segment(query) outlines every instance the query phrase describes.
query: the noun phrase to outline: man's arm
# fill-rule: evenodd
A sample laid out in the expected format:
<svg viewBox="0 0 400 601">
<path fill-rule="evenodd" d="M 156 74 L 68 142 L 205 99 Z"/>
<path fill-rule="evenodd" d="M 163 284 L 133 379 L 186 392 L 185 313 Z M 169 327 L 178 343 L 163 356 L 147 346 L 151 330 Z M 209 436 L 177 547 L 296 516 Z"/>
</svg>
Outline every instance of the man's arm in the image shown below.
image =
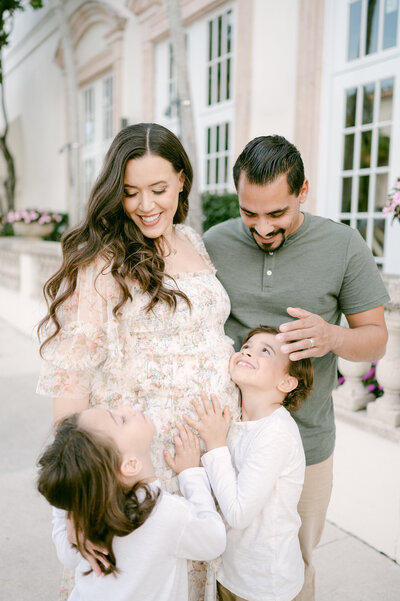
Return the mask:
<svg viewBox="0 0 400 601">
<path fill-rule="evenodd" d="M 353 361 L 372 361 L 381 358 L 385 352 L 388 335 L 384 317 L 383 305 L 358 313 L 345 315 L 350 328 L 346 328 L 327 323 L 322 317 L 299 308 L 288 308 L 287 312 L 297 320 L 280 325 L 281 334 L 277 335 L 277 340 L 282 343 L 281 352 L 289 354 L 290 359 L 294 361 L 304 358 L 320 357 L 331 352 L 345 359 Z"/>
</svg>

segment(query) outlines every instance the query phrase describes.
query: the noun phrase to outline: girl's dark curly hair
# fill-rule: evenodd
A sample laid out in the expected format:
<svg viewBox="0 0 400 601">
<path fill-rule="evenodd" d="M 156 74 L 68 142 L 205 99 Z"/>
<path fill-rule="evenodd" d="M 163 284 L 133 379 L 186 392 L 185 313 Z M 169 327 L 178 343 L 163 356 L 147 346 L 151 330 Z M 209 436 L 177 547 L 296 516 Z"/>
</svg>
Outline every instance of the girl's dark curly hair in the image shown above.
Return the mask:
<svg viewBox="0 0 400 601">
<path fill-rule="evenodd" d="M 313 384 L 313 367 L 311 359 L 308 358 L 295 361 L 291 361 L 288 357 L 288 371 L 289 375 L 296 378 L 298 382 L 297 387 L 288 393 L 287 394 L 282 404 L 288 411 L 293 412 L 298 410 L 303 402 L 311 392 Z M 261 325 L 253 329 L 245 336 L 242 344 L 245 344 L 253 335 L 260 333 L 266 333 L 276 335 L 280 333 L 280 331 L 277 327 L 271 326 Z"/>
<path fill-rule="evenodd" d="M 38 460 L 39 470 L 37 485 L 39 492 L 55 507 L 65 510 L 74 522 L 78 551 L 88 556 L 90 552 L 86 545 L 87 541 L 106 548 L 110 565 L 107 569 L 99 563 L 103 572 L 107 574 L 118 571 L 112 545 L 113 536 L 125 536 L 143 524 L 153 510 L 160 493 L 154 494 L 147 484 L 139 482 L 129 489 L 121 482 L 120 473 L 121 457 L 111 440 L 88 432 L 79 425 L 79 414 L 76 413 L 64 419 L 57 428 L 55 438 Z"/>
<path fill-rule="evenodd" d="M 120 288 L 121 298 L 113 309 L 114 316 L 126 302 L 132 298 L 127 281 L 137 281 L 142 291 L 151 297 L 146 310 L 150 310 L 161 300 L 175 310 L 178 296 L 191 304 L 184 292 L 164 286 L 165 264 L 160 248 L 160 240 L 145 237 L 125 211 L 123 204 L 125 169 L 128 161 L 148 155 L 158 156 L 170 162 L 176 173 L 183 172 L 184 176 L 183 190 L 179 195 L 178 207 L 173 220 L 177 225 L 185 220 L 188 212 L 188 199 L 193 177 L 191 163 L 180 141 L 171 131 L 160 125 L 152 123 L 140 123 L 121 130 L 114 139 L 106 156 L 102 170 L 94 185 L 89 198 L 86 215 L 82 223 L 65 234 L 62 240 L 63 261 L 61 267 L 45 284 L 43 289 L 49 312 L 39 324 L 38 333 L 50 322 L 55 326 L 52 333 L 42 344 L 41 351 L 61 329 L 57 316 L 57 309 L 72 295 L 76 288 L 78 271 L 100 255 L 105 261 L 104 271 L 109 268 Z"/>
</svg>

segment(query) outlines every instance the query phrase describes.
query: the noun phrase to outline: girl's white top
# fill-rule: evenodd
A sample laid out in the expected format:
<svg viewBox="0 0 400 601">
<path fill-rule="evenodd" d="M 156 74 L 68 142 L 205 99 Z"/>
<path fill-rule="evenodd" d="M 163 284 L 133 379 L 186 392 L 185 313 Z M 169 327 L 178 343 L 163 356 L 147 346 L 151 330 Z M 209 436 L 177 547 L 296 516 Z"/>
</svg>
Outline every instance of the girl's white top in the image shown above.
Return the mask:
<svg viewBox="0 0 400 601">
<path fill-rule="evenodd" d="M 298 539 L 298 532 L 301 521 L 296 509 L 304 482 L 305 458 L 298 427 L 289 413 L 283 406 L 268 416 L 256 421 L 233 422 L 228 437 L 228 446 L 217 448 L 203 455 L 202 460 L 221 510 L 227 523 L 227 546 L 217 573 L 217 580 L 230 591 L 249 601 L 291 601 L 302 588 L 304 577 L 304 567 Z"/>
<path fill-rule="evenodd" d="M 179 476 L 179 482 L 183 498 L 163 491 L 154 509 L 144 524 L 125 537 L 114 537 L 113 547 L 119 574 L 97 576 L 92 572 L 87 575 L 83 575 L 90 567 L 88 562 L 68 543 L 65 524 L 65 511 L 53 508 L 53 538 L 59 559 L 66 567 L 75 568 L 75 586 L 67 601 L 188 601 L 188 578 L 187 559 L 200 560 L 210 560 L 221 554 L 225 548 L 226 538 L 225 528 L 221 518 L 216 510 L 204 468 L 192 468 L 183 471 Z M 155 490 L 160 487 L 158 481 L 150 486 Z"/>
</svg>

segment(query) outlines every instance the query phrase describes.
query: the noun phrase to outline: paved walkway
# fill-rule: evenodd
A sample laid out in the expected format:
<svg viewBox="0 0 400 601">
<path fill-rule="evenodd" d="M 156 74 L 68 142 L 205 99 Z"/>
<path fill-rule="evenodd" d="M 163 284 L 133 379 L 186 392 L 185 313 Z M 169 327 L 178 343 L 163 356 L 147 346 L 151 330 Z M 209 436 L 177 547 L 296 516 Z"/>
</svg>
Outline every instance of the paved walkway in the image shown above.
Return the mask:
<svg viewBox="0 0 400 601">
<path fill-rule="evenodd" d="M 35 490 L 35 463 L 42 447 L 51 437 L 51 400 L 34 394 L 39 364 L 36 344 L 0 320 L 0 538 L 0 601 L 56 601 L 61 570 L 52 548 L 49 507 Z M 317 601 L 400 601 L 400 566 L 370 547 L 331 524 L 327 524 L 322 541 L 316 552 L 315 560 L 317 571 Z"/>
</svg>

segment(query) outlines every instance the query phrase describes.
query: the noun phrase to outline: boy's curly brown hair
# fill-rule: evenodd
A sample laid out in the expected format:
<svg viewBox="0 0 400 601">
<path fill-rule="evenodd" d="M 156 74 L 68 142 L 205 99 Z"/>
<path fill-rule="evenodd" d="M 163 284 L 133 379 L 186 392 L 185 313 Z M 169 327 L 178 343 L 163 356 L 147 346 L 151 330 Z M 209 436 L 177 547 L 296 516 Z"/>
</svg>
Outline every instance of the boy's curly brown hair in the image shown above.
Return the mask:
<svg viewBox="0 0 400 601">
<path fill-rule="evenodd" d="M 282 404 L 288 411 L 292 412 L 297 411 L 310 393 L 312 389 L 314 372 L 312 362 L 309 358 L 292 361 L 288 357 L 288 371 L 289 375 L 296 378 L 298 382 L 298 386 L 287 394 Z M 250 338 L 259 333 L 265 333 L 275 335 L 279 334 L 280 331 L 277 327 L 264 325 L 260 325 L 249 332 L 245 337 L 242 343 L 243 346 Z"/>
</svg>

